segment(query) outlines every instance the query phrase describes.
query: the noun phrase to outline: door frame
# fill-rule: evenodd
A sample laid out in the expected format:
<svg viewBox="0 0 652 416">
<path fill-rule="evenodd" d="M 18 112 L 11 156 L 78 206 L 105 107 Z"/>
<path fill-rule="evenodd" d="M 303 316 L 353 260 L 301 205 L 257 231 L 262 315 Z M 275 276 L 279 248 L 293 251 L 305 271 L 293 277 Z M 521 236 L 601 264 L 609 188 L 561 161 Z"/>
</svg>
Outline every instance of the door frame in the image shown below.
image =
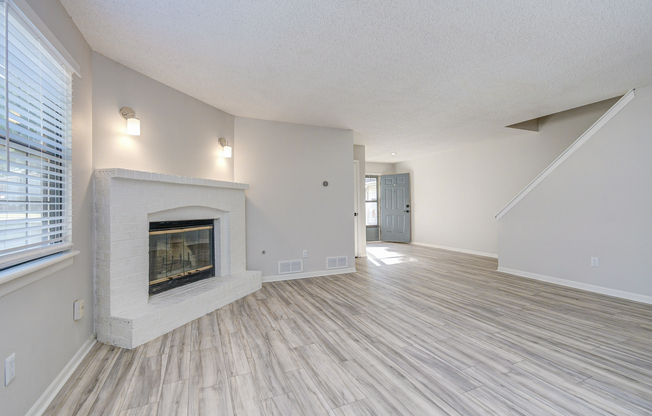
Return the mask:
<svg viewBox="0 0 652 416">
<path fill-rule="evenodd" d="M 354 159 L 354 248 L 355 246 L 354 254 L 356 258 L 359 257 L 359 244 L 358 244 L 360 236 L 359 235 L 359 220 L 360 216 L 359 211 L 359 199 L 360 195 L 359 174 L 359 161 Z"/>
</svg>

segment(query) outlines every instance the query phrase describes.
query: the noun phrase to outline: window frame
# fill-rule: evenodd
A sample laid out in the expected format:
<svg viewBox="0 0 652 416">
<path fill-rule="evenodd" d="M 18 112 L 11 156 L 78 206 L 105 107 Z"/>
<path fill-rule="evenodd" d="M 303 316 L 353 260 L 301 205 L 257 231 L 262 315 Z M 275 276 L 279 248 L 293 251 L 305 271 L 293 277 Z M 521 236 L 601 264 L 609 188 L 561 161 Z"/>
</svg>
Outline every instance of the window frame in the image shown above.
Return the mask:
<svg viewBox="0 0 652 416">
<path fill-rule="evenodd" d="M 3 144 L 2 151 L 7 153 L 2 168 L 6 181 L 0 194 L 8 205 L 12 203 L 9 199 L 10 192 L 18 196 L 14 205 L 25 205 L 25 224 L 32 222 L 42 224 L 30 230 L 25 226 L 25 242 L 42 237 L 40 242 L 1 248 L 5 252 L 0 255 L 0 284 L 24 274 L 31 268 L 37 270 L 47 263 L 71 259 L 79 252 L 72 252 L 72 178 L 73 174 L 72 155 L 72 91 L 73 75 L 80 75 L 78 65 L 24 0 L 1 0 L 4 40 L 2 61 L 0 71 L 5 78 L 1 81 L 4 85 L 2 102 L 4 123 L 0 127 Z M 34 145 L 23 145 L 18 130 L 19 126 L 36 140 L 36 146 L 47 147 L 44 143 L 49 142 L 60 148 L 55 153 L 63 153 L 62 157 L 52 155 L 51 151 L 41 151 L 40 168 L 31 165 L 40 159 L 29 160 L 34 153 Z M 11 156 L 25 159 L 25 164 L 17 165 L 28 172 L 41 171 L 42 175 L 31 178 L 25 174 L 25 183 L 11 181 L 18 173 L 12 170 Z M 39 212 L 61 212 L 61 237 L 54 237 L 58 223 L 53 223 L 49 216 L 29 217 L 30 205 L 43 206 Z M 16 78 L 16 72 L 26 70 L 38 73 L 37 79 L 28 79 L 41 89 L 36 97 L 19 85 L 26 79 Z M 9 219 L 11 210 L 8 206 L 2 210 L 0 242 L 5 242 L 24 237 L 8 237 L 7 221 L 17 219 Z M 9 109 L 15 107 L 15 99 L 36 99 L 38 110 L 35 114 L 27 109 L 15 113 Z M 62 88 L 63 95 L 55 97 L 55 101 L 45 102 L 47 84 L 52 79 L 59 80 L 58 87 Z M 20 117 L 25 115 L 36 116 L 39 123 L 33 132 L 24 121 L 21 126 Z M 53 114 L 63 128 L 55 130 L 45 124 Z M 17 188 L 25 186 L 24 199 L 14 190 L 10 190 L 12 186 Z M 22 62 L 17 56 L 30 54 L 35 58 Z M 41 189 L 41 194 L 29 192 L 35 185 Z M 58 180 L 57 175 L 62 177 L 62 187 L 52 185 Z M 30 184 L 30 180 L 46 182 L 40 185 Z M 54 165 L 60 166 L 61 173 L 51 169 Z M 20 145 L 29 150 L 22 156 Z M 28 42 L 27 46 L 20 43 L 20 36 Z M 36 230 L 43 230 L 42 234 L 28 234 Z M 63 112 L 53 113 L 58 107 Z M 33 197 L 37 198 L 34 202 L 29 199 Z M 50 71 L 51 75 L 43 75 Z"/>
<path fill-rule="evenodd" d="M 366 228 L 373 228 L 380 227 L 380 214 L 379 191 L 379 175 L 365 175 L 365 184 L 367 179 L 376 179 L 376 198 L 374 199 L 367 200 L 367 194 L 365 189 L 365 222 Z M 367 203 L 371 202 L 376 204 L 377 220 L 377 225 L 367 225 L 366 210 Z"/>
</svg>

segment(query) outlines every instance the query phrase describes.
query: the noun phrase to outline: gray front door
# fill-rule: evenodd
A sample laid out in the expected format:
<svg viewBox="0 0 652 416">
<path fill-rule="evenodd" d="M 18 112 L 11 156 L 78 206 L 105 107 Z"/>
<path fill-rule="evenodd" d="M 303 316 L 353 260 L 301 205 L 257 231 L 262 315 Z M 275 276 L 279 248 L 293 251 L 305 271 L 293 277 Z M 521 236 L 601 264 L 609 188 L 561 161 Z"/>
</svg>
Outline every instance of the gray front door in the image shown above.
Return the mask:
<svg viewBox="0 0 652 416">
<path fill-rule="evenodd" d="M 381 175 L 380 177 L 381 184 L 380 188 L 381 218 L 381 241 L 394 242 L 410 242 L 410 199 L 409 174 Z"/>
</svg>

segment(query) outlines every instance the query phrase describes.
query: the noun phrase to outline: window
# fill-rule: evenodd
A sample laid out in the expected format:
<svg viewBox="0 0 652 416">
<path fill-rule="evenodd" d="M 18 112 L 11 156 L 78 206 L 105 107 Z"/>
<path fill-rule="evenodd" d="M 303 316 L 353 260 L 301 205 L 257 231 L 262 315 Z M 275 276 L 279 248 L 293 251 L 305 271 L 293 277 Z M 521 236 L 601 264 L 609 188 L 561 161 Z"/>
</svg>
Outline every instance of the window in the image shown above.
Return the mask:
<svg viewBox="0 0 652 416">
<path fill-rule="evenodd" d="M 49 43 L 10 1 L 0 2 L 0 270 L 33 259 L 65 250 L 71 247 L 72 196 L 71 172 L 71 133 L 72 73 Z"/>
<path fill-rule="evenodd" d="M 378 201 L 378 177 L 374 176 L 365 176 L 365 197 L 366 219 L 366 226 L 378 226 L 378 217 L 379 213 L 378 208 L 379 208 Z"/>
</svg>

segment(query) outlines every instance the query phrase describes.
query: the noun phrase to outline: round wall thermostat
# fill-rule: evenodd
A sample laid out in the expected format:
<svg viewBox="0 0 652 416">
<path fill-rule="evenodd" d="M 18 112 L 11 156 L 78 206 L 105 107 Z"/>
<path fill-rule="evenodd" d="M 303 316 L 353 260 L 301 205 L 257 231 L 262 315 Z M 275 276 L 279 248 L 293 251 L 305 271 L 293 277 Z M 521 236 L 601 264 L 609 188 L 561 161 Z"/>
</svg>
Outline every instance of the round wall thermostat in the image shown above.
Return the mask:
<svg viewBox="0 0 652 416">
<path fill-rule="evenodd" d="M 324 181 L 323 184 L 324 187 L 327 187 L 328 185 L 328 181 Z"/>
</svg>

